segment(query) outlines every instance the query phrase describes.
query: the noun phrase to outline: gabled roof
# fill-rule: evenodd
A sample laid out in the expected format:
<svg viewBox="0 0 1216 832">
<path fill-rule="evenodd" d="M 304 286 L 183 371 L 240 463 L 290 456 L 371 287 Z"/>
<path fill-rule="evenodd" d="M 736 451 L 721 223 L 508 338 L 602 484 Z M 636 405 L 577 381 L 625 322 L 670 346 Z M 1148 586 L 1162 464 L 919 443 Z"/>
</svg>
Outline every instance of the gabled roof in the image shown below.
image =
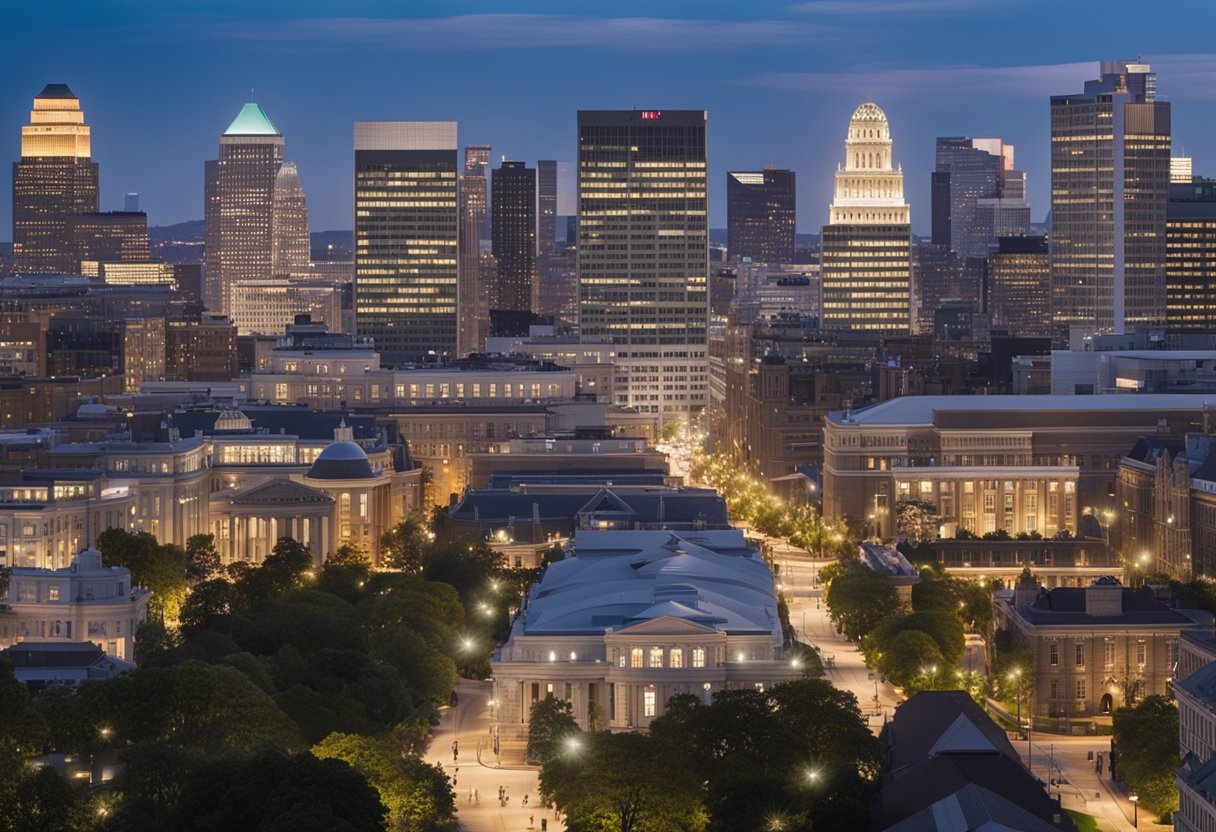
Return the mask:
<svg viewBox="0 0 1216 832">
<path fill-rule="evenodd" d="M 904 768 L 930 757 L 945 754 L 977 754 L 1002 755 L 1017 760 L 1017 754 L 1004 731 L 991 720 L 965 691 L 927 691 L 916 694 L 898 707 L 884 734 L 888 747 L 888 771 L 897 778 Z"/>
<path fill-rule="evenodd" d="M 301 484 L 291 480 L 281 479 L 273 479 L 240 491 L 230 497 L 230 502 L 237 505 L 292 504 L 317 504 L 332 503 L 334 498 L 324 492 Z"/>
<path fill-rule="evenodd" d="M 885 828 L 884 832 L 1058 832 L 1065 827 L 1051 824 L 987 788 L 969 784 L 959 791 L 946 796 L 920 811 Z"/>
<path fill-rule="evenodd" d="M 234 120 L 224 132 L 224 136 L 243 135 L 263 135 L 274 136 L 281 135 L 259 105 L 251 102 L 244 105 Z"/>
<path fill-rule="evenodd" d="M 676 634 L 691 633 L 702 634 L 715 632 L 714 626 L 698 622 L 697 618 L 705 618 L 694 610 L 684 607 L 675 614 L 660 611 L 649 617 L 642 617 L 652 611 L 657 611 L 669 606 L 679 608 L 683 606 L 669 602 L 666 604 L 656 605 L 643 613 L 635 616 L 637 623 L 627 625 L 614 631 L 614 635 Z"/>
<path fill-rule="evenodd" d="M 578 514 L 612 512 L 634 515 L 637 513 L 615 493 L 603 487 L 584 505 L 579 510 Z"/>
</svg>

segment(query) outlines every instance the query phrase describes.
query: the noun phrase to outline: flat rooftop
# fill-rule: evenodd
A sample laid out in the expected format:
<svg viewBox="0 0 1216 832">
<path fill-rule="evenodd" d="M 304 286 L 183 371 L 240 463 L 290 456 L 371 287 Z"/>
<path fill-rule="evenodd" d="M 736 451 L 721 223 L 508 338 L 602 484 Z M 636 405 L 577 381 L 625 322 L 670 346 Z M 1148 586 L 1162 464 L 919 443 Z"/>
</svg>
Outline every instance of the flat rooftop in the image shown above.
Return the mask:
<svg viewBox="0 0 1216 832">
<path fill-rule="evenodd" d="M 934 423 L 934 413 L 1029 413 L 1044 414 L 1054 412 L 1073 414 L 1092 412 L 1133 412 L 1160 413 L 1172 411 L 1199 411 L 1208 403 L 1216 404 L 1216 394 L 1108 394 L 1104 395 L 1001 395 L 909 396 L 896 398 L 851 412 L 846 419 L 843 411 L 830 412 L 827 419 L 835 425 L 926 425 Z"/>
</svg>

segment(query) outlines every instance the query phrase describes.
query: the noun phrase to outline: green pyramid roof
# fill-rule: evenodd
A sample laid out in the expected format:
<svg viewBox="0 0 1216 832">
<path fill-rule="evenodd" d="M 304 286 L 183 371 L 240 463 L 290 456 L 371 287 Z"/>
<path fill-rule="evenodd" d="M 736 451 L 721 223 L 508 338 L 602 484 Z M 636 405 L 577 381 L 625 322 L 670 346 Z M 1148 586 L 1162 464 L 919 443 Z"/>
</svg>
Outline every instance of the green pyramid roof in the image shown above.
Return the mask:
<svg viewBox="0 0 1216 832">
<path fill-rule="evenodd" d="M 259 105 L 255 103 L 246 103 L 237 116 L 225 131 L 223 135 L 279 135 L 279 132 Z"/>
</svg>

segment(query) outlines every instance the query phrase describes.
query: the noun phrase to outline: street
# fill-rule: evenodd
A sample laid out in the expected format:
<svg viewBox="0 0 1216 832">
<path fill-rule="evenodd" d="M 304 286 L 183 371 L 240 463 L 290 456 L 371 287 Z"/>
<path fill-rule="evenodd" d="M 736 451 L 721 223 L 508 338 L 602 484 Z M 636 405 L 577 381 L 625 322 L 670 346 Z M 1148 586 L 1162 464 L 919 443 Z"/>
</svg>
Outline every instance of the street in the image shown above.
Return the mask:
<svg viewBox="0 0 1216 832">
<path fill-rule="evenodd" d="M 442 767 L 453 781 L 458 817 L 461 827 L 469 832 L 520 832 L 531 829 L 541 829 L 543 819 L 549 832 L 560 832 L 565 828 L 552 811 L 541 808 L 538 797 L 538 768 L 524 764 L 525 741 L 501 738 L 499 759 L 492 752 L 489 699 L 492 686 L 486 681 L 460 680 L 457 685 L 457 705 L 443 711 L 439 725 L 435 727 L 425 757 L 426 761 Z M 499 787 L 505 788 L 506 801 L 499 801 Z M 453 742 L 458 743 L 454 760 Z"/>
</svg>

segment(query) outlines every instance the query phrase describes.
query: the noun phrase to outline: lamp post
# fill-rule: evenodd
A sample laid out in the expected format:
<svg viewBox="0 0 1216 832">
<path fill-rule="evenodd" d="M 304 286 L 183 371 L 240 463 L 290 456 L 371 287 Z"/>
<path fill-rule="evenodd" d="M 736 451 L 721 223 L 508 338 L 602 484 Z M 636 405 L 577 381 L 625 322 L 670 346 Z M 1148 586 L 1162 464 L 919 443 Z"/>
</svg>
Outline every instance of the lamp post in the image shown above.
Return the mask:
<svg viewBox="0 0 1216 832">
<path fill-rule="evenodd" d="M 1133 827 L 1138 829 L 1138 808 L 1139 796 L 1135 794 L 1130 794 L 1129 799 L 1133 805 Z"/>
</svg>

